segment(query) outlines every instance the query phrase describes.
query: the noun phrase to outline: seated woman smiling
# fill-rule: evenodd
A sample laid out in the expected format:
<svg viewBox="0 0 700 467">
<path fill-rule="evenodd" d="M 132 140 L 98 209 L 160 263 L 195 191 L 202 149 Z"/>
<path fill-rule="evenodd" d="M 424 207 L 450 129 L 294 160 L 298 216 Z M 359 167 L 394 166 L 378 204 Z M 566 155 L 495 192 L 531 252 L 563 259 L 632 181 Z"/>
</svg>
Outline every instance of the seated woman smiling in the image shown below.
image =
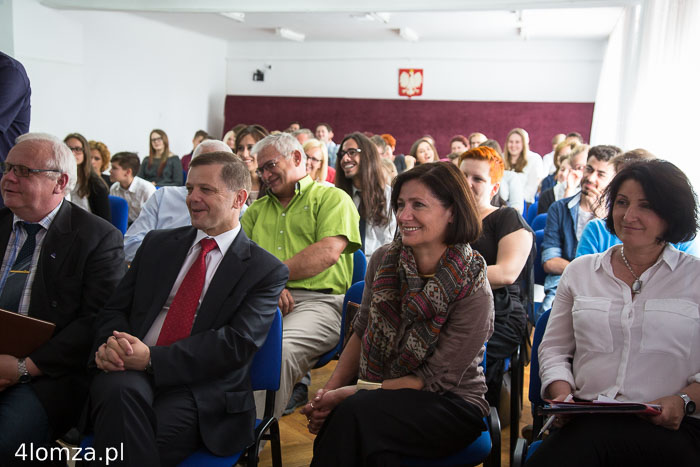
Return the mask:
<svg viewBox="0 0 700 467">
<path fill-rule="evenodd" d="M 698 228 L 697 203 L 690 183 L 682 171 L 667 161 L 651 160 L 631 164 L 620 171 L 607 188 L 607 228 L 623 242 L 603 252 L 575 258 L 565 270 L 558 287 L 551 314 L 539 351 L 540 371 L 544 398 L 562 400 L 572 394 L 576 400 L 595 400 L 601 395 L 624 402 L 646 402 L 661 405 L 661 414 L 652 416 L 617 415 L 613 414 L 573 416 L 554 423 L 563 426 L 546 439 L 528 462 L 527 466 L 697 466 L 700 459 L 700 417 L 694 406 L 700 401 L 700 288 L 696 285 L 700 272 L 700 260 L 677 250 L 670 243 L 693 239 Z"/>
<path fill-rule="evenodd" d="M 480 222 L 474 199 L 463 175 L 452 163 L 440 162 L 423 164 L 399 175 L 394 184 L 391 201 L 401 234 L 393 242 L 376 250 L 369 262 L 361 307 L 353 323 L 354 331 L 330 380 L 302 410 L 309 420 L 309 431 L 317 434 L 311 466 L 399 465 L 400 456 L 429 457 L 449 455 L 475 440 L 485 428 L 482 418 L 487 414 L 484 375 L 479 365 L 484 355 L 484 343 L 493 331 L 493 302 L 483 258 L 468 245 L 480 235 Z"/>
</svg>

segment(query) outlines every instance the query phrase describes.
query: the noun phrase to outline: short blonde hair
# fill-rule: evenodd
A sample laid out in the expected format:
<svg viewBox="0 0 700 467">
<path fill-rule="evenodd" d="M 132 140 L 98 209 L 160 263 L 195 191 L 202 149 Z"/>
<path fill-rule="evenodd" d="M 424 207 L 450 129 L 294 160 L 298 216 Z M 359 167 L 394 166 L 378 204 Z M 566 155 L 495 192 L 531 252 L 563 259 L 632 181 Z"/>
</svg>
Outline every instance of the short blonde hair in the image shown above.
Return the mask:
<svg viewBox="0 0 700 467">
<path fill-rule="evenodd" d="M 318 175 L 315 181 L 318 182 L 322 182 L 327 179 L 328 171 L 328 155 L 327 148 L 326 144 L 319 140 L 315 138 L 311 138 L 304 143 L 303 146 L 304 153 L 310 150 L 317 148 L 321 150 L 322 157 L 321 166 L 319 170 Z"/>
</svg>

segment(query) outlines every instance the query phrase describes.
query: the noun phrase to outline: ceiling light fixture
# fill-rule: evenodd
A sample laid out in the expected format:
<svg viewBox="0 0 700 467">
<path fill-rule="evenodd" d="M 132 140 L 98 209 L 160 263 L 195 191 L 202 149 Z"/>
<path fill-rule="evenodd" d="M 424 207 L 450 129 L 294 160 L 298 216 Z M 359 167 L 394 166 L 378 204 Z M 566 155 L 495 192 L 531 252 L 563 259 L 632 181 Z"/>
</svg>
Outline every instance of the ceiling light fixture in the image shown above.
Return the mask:
<svg viewBox="0 0 700 467">
<path fill-rule="evenodd" d="M 374 19 L 380 22 L 387 24 L 389 23 L 391 16 L 391 14 L 387 12 L 373 12 L 368 14 Z"/>
<path fill-rule="evenodd" d="M 305 34 L 294 31 L 290 29 L 284 28 L 276 28 L 276 34 L 285 39 L 293 41 L 302 42 L 305 40 Z"/>
<path fill-rule="evenodd" d="M 225 17 L 236 21 L 242 23 L 245 21 L 245 13 L 241 12 L 222 12 L 219 14 Z"/>
<path fill-rule="evenodd" d="M 416 31 L 408 27 L 404 27 L 399 29 L 399 36 L 405 40 L 412 42 L 416 42 L 419 40 L 419 36 Z"/>
</svg>

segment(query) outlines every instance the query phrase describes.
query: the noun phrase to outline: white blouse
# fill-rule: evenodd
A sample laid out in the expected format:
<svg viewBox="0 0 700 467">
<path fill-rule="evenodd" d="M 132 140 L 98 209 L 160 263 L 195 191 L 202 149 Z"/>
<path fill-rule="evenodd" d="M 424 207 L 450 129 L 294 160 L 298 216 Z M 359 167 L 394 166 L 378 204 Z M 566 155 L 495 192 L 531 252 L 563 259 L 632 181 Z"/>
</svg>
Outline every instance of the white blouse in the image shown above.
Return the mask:
<svg viewBox="0 0 700 467">
<path fill-rule="evenodd" d="M 643 283 L 641 291 L 633 300 L 630 287 L 614 276 L 611 263 L 612 247 L 603 253 L 578 257 L 566 268 L 559 284 L 548 324 L 539 351 L 542 392 L 555 380 L 568 381 L 579 399 L 594 400 L 601 394 L 622 401 L 647 402 L 676 393 L 689 384 L 700 381 L 700 286 L 700 260 L 668 245 L 655 264 L 639 276 Z"/>
</svg>

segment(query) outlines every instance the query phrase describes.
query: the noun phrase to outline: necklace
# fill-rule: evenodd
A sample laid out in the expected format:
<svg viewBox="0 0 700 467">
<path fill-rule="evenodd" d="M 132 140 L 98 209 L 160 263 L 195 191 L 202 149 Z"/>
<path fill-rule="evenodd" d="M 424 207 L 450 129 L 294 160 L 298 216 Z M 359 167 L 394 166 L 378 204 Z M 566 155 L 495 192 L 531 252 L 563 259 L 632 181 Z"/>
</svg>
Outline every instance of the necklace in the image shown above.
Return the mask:
<svg viewBox="0 0 700 467">
<path fill-rule="evenodd" d="M 628 269 L 635 278 L 635 280 L 632 285 L 632 294 L 640 294 L 643 283 L 637 275 L 633 270 L 627 260 L 624 254 L 624 246 L 622 246 L 620 251 L 622 259 L 624 263 Z"/>
</svg>

